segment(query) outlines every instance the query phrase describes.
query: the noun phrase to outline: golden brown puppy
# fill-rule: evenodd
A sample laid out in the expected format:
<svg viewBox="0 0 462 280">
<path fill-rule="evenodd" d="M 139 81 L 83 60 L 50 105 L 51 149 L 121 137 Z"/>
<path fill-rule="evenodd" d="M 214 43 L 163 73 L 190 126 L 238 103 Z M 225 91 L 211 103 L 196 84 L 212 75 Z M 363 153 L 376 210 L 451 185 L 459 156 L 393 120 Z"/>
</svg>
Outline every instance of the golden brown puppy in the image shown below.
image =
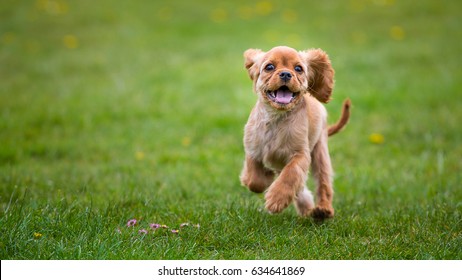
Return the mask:
<svg viewBox="0 0 462 280">
<path fill-rule="evenodd" d="M 328 151 L 328 136 L 333 135 L 344 127 L 349 118 L 350 101 L 346 100 L 343 105 L 341 118 L 336 124 L 329 127 L 327 123 L 327 113 L 321 102 L 326 103 L 330 100 L 334 83 L 334 72 L 327 54 L 318 48 L 299 52 L 291 48 L 282 46 L 274 48 L 267 52 L 255 49 L 249 49 L 244 53 L 245 65 L 253 82 L 253 87 L 258 96 L 257 102 L 251 113 L 245 128 L 244 143 L 246 155 L 243 169 L 240 176 L 241 182 L 252 191 L 259 193 L 266 191 L 266 208 L 271 213 L 279 213 L 293 201 L 299 214 L 304 217 L 310 215 L 317 219 L 333 218 L 334 212 L 332 205 L 333 194 L 331 161 Z M 307 176 L 310 166 L 317 183 L 316 206 L 311 193 L 306 187 Z"/>
</svg>

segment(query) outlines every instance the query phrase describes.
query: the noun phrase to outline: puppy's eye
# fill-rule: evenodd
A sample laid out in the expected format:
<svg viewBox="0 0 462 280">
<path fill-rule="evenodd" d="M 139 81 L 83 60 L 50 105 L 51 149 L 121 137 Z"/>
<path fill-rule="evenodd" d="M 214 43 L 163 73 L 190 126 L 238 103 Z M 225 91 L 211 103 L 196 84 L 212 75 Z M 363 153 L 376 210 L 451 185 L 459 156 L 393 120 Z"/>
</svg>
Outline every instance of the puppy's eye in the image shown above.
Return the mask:
<svg viewBox="0 0 462 280">
<path fill-rule="evenodd" d="M 267 71 L 271 71 L 275 69 L 275 66 L 272 64 L 268 64 L 267 66 L 266 64 L 265 70 Z"/>
<path fill-rule="evenodd" d="M 301 66 L 295 66 L 294 69 L 295 71 L 301 73 L 299 72 L 303 72 L 303 70 Z"/>
</svg>

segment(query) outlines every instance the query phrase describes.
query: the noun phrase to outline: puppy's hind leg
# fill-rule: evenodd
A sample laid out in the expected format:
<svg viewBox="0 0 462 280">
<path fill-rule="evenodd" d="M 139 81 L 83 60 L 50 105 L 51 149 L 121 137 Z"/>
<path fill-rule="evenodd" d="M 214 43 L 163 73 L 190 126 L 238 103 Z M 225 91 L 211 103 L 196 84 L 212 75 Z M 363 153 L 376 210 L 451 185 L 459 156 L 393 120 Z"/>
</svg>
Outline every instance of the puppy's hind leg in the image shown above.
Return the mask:
<svg viewBox="0 0 462 280">
<path fill-rule="evenodd" d="M 246 156 L 243 169 L 240 176 L 241 183 L 249 188 L 250 191 L 257 193 L 261 193 L 265 191 L 272 183 L 274 179 L 274 172 L 264 167 L 262 163 L 253 159 L 249 156 Z"/>
<path fill-rule="evenodd" d="M 327 218 L 332 218 L 334 215 L 334 210 L 332 203 L 334 193 L 332 185 L 332 176 L 333 172 L 327 144 L 327 131 L 322 134 L 321 139 L 313 149 L 312 154 L 313 161 L 312 166 L 313 174 L 317 182 L 316 199 L 316 206 L 311 214 L 316 220 L 323 220 Z"/>
</svg>

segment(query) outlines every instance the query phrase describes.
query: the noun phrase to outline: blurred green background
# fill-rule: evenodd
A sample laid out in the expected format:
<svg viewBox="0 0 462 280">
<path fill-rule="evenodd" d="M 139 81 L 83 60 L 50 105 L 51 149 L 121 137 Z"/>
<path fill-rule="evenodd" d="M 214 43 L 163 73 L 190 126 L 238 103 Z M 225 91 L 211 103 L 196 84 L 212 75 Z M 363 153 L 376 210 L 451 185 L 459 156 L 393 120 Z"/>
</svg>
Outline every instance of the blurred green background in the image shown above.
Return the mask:
<svg viewBox="0 0 462 280">
<path fill-rule="evenodd" d="M 461 120 L 462 5 L 460 1 L 353 0 L 349 1 L 75 1 L 52 0 L 20 1 L 4 0 L 0 4 L 0 195 L 2 227 L 0 249 L 2 259 L 82 258 L 91 259 L 150 258 L 193 259 L 222 258 L 230 259 L 393 258 L 461 258 Z M 269 49 L 278 45 L 287 45 L 297 49 L 321 48 L 329 54 L 336 72 L 334 100 L 326 106 L 332 123 L 338 118 L 343 99 L 350 97 L 353 103 L 352 117 L 346 130 L 329 141 L 335 172 L 335 196 L 336 219 L 322 225 L 298 218 L 292 208 L 277 216 L 269 216 L 262 211 L 263 199 L 241 187 L 238 178 L 244 155 L 242 145 L 243 127 L 256 98 L 243 64 L 242 53 L 249 48 Z M 154 221 L 175 227 L 186 221 L 202 224 L 199 231 L 180 232 L 179 238 L 157 232 L 141 238 L 136 231 L 126 232 L 126 222 L 133 217 L 141 221 L 140 228 Z"/>
</svg>

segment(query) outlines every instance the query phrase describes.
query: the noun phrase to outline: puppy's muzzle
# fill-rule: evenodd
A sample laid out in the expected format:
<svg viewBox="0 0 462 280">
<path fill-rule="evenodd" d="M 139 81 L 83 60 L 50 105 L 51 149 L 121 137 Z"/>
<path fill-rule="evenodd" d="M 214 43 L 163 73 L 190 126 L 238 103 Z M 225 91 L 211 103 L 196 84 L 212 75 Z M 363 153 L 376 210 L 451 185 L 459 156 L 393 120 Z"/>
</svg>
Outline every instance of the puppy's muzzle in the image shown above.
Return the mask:
<svg viewBox="0 0 462 280">
<path fill-rule="evenodd" d="M 287 82 L 292 78 L 292 74 L 290 72 L 284 71 L 280 73 L 279 72 L 279 76 L 282 81 Z"/>
<path fill-rule="evenodd" d="M 278 89 L 274 91 L 268 91 L 267 90 L 266 95 L 271 101 L 276 103 L 280 106 L 285 106 L 287 105 L 296 99 L 299 94 L 300 93 L 295 93 L 291 91 L 290 90 L 287 86 L 283 86 Z"/>
</svg>

